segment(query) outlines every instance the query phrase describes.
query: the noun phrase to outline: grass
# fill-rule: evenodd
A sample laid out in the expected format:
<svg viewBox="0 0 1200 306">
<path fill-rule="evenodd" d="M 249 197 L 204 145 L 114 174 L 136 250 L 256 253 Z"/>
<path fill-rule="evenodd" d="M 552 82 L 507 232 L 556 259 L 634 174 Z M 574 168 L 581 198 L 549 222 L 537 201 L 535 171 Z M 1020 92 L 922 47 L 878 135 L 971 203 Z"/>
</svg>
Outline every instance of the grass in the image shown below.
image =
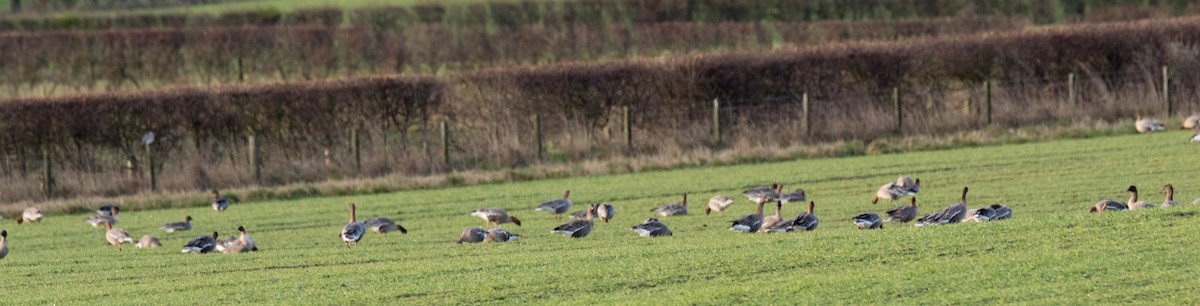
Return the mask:
<svg viewBox="0 0 1200 306">
<path fill-rule="evenodd" d="M 1197 249 L 1186 246 L 1200 243 L 1200 206 L 1092 215 L 1085 210 L 1100 198 L 1127 199 L 1126 186 L 1140 185 L 1145 199 L 1162 202 L 1161 184 L 1174 183 L 1181 203 L 1200 196 L 1200 177 L 1194 174 L 1197 144 L 1186 143 L 1187 131 L 896 154 L 779 162 L 409 191 L 399 193 L 236 204 L 220 215 L 206 208 L 163 209 L 123 213 L 119 226 L 138 236 L 151 233 L 163 239 L 164 249 L 120 251 L 104 244 L 101 231 L 83 224 L 84 215 L 52 215 L 40 224 L 16 226 L 8 218 L 0 223 L 9 233 L 11 251 L 0 263 L 0 288 L 9 304 L 162 303 L 219 300 L 225 303 L 329 304 L 334 303 L 478 304 L 483 303 L 526 304 L 709 304 L 856 303 L 958 304 L 1003 303 L 1115 303 L 1198 304 Z M 924 213 L 955 203 L 961 186 L 970 186 L 972 207 L 1003 201 L 1014 209 L 1014 220 L 924 228 L 890 225 L 881 231 L 855 230 L 847 219 L 860 212 L 889 210 L 894 204 L 869 204 L 874 189 L 899 175 L 916 175 L 924 184 L 920 197 Z M 728 221 L 753 209 L 742 197 L 723 217 L 699 214 L 709 195 L 736 195 L 744 188 L 773 182 L 806 188 L 823 223 L 811 233 L 741 235 L 728 231 Z M 586 202 L 612 201 L 619 211 L 612 224 L 599 223 L 589 238 L 571 239 L 548 233 L 559 222 L 532 207 L 570 188 L 577 207 Z M 524 220 L 524 227 L 505 226 L 524 237 L 516 243 L 464 245 L 452 243 L 464 227 L 482 225 L 468 214 L 474 207 L 503 207 Z M 190 238 L 212 230 L 230 232 L 244 224 L 263 250 L 247 254 L 184 255 L 178 250 Z M 388 215 L 410 229 L 409 235 L 369 233 L 358 248 L 346 249 L 335 236 L 346 221 L 346 202 L 357 202 L 360 216 Z M 664 218 L 676 236 L 655 239 L 637 237 L 628 227 L 650 216 L 650 207 L 677 200 L 681 191 L 691 194 L 693 215 Z M 181 220 L 186 214 L 195 217 L 195 231 L 169 235 L 156 229 L 160 224 Z M 794 216 L 800 208 L 787 205 L 784 215 Z"/>
</svg>

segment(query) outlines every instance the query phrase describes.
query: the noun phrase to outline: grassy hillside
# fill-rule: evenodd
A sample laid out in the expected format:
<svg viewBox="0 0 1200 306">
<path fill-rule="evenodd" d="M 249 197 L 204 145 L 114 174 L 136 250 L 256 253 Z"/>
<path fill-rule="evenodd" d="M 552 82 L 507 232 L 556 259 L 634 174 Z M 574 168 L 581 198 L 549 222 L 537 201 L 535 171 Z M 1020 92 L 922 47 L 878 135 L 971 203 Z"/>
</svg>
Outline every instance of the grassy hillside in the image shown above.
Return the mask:
<svg viewBox="0 0 1200 306">
<path fill-rule="evenodd" d="M 160 237 L 166 247 L 147 251 L 129 247 L 120 252 L 104 243 L 102 232 L 83 223 L 84 215 L 50 216 L 40 224 L 18 226 L 10 220 L 0 221 L 0 227 L 9 231 L 11 253 L 0 261 L 1 288 L 10 304 L 227 302 L 296 304 L 367 303 L 453 304 L 476 303 L 730 304 L 835 303 L 1113 303 L 1198 304 L 1197 249 L 1185 246 L 1200 243 L 1200 206 L 1092 215 L 1085 210 L 1100 198 L 1126 199 L 1125 187 L 1136 183 L 1149 201 L 1162 202 L 1161 184 L 1174 183 L 1181 203 L 1200 197 L 1200 176 L 1195 175 L 1199 146 L 1187 142 L 1189 131 L 1155 135 L 1137 135 L 889 155 L 760 164 L 415 191 L 381 195 L 237 204 L 222 214 L 203 208 L 144 211 L 122 213 L 120 226 L 135 235 L 152 234 Z M 960 188 L 971 186 L 971 207 L 1001 202 L 1014 208 L 1013 220 L 926 228 L 891 225 L 877 231 L 857 231 L 847 219 L 860 212 L 889 210 L 894 204 L 871 205 L 870 198 L 877 186 L 906 173 L 922 178 L 922 213 L 956 203 Z M 744 235 L 728 231 L 728 221 L 754 209 L 742 198 L 723 216 L 703 216 L 703 206 L 713 194 L 737 195 L 742 189 L 774 182 L 807 189 L 822 223 L 814 233 Z M 612 201 L 619 211 L 612 224 L 599 223 L 589 238 L 569 239 L 548 232 L 558 224 L 551 215 L 531 210 L 539 203 L 557 196 L 569 188 L 577 207 L 592 201 Z M 482 224 L 467 214 L 475 207 L 503 207 L 524 220 L 524 227 L 505 226 L 524 237 L 516 243 L 465 245 L 452 243 L 463 228 Z M 238 225 L 246 225 L 262 250 L 251 254 L 178 254 L 186 240 L 213 230 L 232 233 Z M 357 202 L 360 218 L 388 215 L 410 229 L 409 235 L 369 233 L 358 248 L 346 249 L 336 236 L 347 220 L 347 202 Z M 650 216 L 651 207 L 676 200 L 680 192 L 690 193 L 693 215 L 664 218 L 676 236 L 656 239 L 639 238 L 628 228 Z M 195 217 L 195 231 L 171 235 L 155 229 L 161 224 L 181 220 L 186 214 Z M 784 216 L 795 216 L 799 206 L 786 206 Z"/>
</svg>

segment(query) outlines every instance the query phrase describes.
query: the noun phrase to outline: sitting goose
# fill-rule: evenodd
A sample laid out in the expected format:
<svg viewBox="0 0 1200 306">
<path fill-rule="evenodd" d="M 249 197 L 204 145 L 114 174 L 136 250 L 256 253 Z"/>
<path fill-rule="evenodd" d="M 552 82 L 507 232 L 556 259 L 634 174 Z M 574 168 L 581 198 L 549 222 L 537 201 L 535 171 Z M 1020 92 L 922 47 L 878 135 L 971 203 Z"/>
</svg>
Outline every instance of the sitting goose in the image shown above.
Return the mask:
<svg viewBox="0 0 1200 306">
<path fill-rule="evenodd" d="M 968 210 L 962 222 L 981 222 L 988 221 L 992 220 L 995 216 L 995 211 L 988 207 L 981 207 L 983 208 L 972 209 Z"/>
<path fill-rule="evenodd" d="M 514 241 L 520 236 L 497 227 L 489 231 L 486 236 L 486 241 L 495 242 L 509 242 Z"/>
<path fill-rule="evenodd" d="M 1154 203 L 1146 201 L 1138 201 L 1138 191 L 1136 187 L 1132 185 L 1126 190 L 1131 193 L 1131 197 L 1127 204 L 1129 210 L 1141 209 L 1148 208 L 1154 208 L 1156 207 Z"/>
<path fill-rule="evenodd" d="M 189 241 L 182 249 L 182 253 L 208 253 L 216 249 L 218 234 L 217 232 L 213 232 L 211 236 L 205 235 L 199 236 Z"/>
<path fill-rule="evenodd" d="M 894 209 L 887 211 L 887 215 L 884 219 L 885 222 L 891 221 L 892 222 L 897 222 L 906 223 L 913 220 L 920 214 L 917 205 L 917 199 L 914 195 L 910 200 L 912 205 L 898 207 Z"/>
<path fill-rule="evenodd" d="M 369 229 L 379 234 L 385 234 L 388 232 L 399 231 L 403 234 L 407 234 L 407 229 L 388 218 L 384 217 L 375 217 L 368 220 L 364 223 Z"/>
<path fill-rule="evenodd" d="M 854 222 L 856 226 L 860 229 L 883 229 L 883 223 L 880 217 L 876 213 L 872 212 L 867 212 L 854 217 Z"/>
<path fill-rule="evenodd" d="M 968 210 L 966 196 L 968 192 L 968 187 L 963 187 L 962 196 L 960 202 L 952 205 L 944 209 L 934 212 L 919 219 L 915 226 L 937 225 L 960 222 L 965 218 L 967 210 Z"/>
<path fill-rule="evenodd" d="M 750 189 L 743 192 L 743 195 L 751 201 L 756 203 L 761 202 L 774 201 L 779 195 L 779 191 L 783 187 L 777 183 L 770 186 L 762 186 Z"/>
<path fill-rule="evenodd" d="M 490 228 L 491 223 L 495 223 L 497 228 L 504 223 L 512 223 L 518 226 L 521 226 L 521 221 L 515 216 L 508 215 L 507 212 L 499 208 L 481 208 L 483 209 L 478 209 L 472 212 L 471 215 L 485 220 L 485 228 Z"/>
<path fill-rule="evenodd" d="M 1194 129 L 1200 127 L 1200 115 L 1191 115 L 1182 121 L 1180 128 L 1183 129 Z"/>
<path fill-rule="evenodd" d="M 136 245 L 137 248 L 154 248 L 161 247 L 161 244 L 158 238 L 149 235 L 145 235 L 139 239 Z"/>
<path fill-rule="evenodd" d="M 767 216 L 763 218 L 763 222 L 760 228 L 760 232 L 769 232 L 778 225 L 779 225 L 782 219 L 781 210 L 783 203 L 783 199 L 776 199 L 776 213 L 771 216 Z M 789 223 L 783 228 L 790 228 L 791 224 Z"/>
<path fill-rule="evenodd" d="M 572 203 L 569 199 L 570 191 L 566 190 L 564 193 L 563 198 L 551 200 L 543 203 L 537 206 L 535 210 L 542 211 L 547 211 L 556 215 L 556 221 L 561 221 L 561 214 L 566 213 L 572 207 Z"/>
<path fill-rule="evenodd" d="M 212 208 L 216 211 L 220 212 L 226 210 L 230 204 L 228 199 L 225 197 L 220 195 L 219 191 L 213 188 L 212 192 L 213 196 L 213 200 L 211 204 Z"/>
<path fill-rule="evenodd" d="M 574 220 L 555 228 L 550 232 L 557 233 L 574 238 L 582 238 L 587 236 L 591 231 L 594 223 L 593 219 L 596 209 L 596 205 L 593 204 L 588 206 L 587 213 L 584 220 Z"/>
<path fill-rule="evenodd" d="M 1135 129 L 1140 133 L 1149 133 L 1157 131 L 1165 131 L 1165 125 L 1160 121 L 1156 119 L 1150 118 L 1142 118 L 1141 116 L 1137 116 L 1135 123 Z"/>
<path fill-rule="evenodd" d="M 1174 200 L 1174 188 L 1172 184 L 1167 184 L 1162 187 L 1166 192 L 1166 197 L 1162 205 L 1164 207 L 1171 207 L 1178 206 L 1178 202 Z"/>
<path fill-rule="evenodd" d="M 22 224 L 24 222 L 40 222 L 43 216 L 42 212 L 36 207 L 29 207 L 24 210 L 22 214 L 17 220 L 18 224 Z"/>
<path fill-rule="evenodd" d="M 745 215 L 738 219 L 731 221 L 732 223 L 731 230 L 748 233 L 758 232 L 762 227 L 764 221 L 763 214 L 763 207 L 767 197 L 758 197 L 758 204 L 755 212 L 752 214 Z"/>
<path fill-rule="evenodd" d="M 808 207 L 808 211 L 800 214 L 792 221 L 792 225 L 788 230 L 789 232 L 798 231 L 811 231 L 817 228 L 819 221 L 814 211 L 815 205 L 813 201 L 809 201 Z"/>
<path fill-rule="evenodd" d="M 252 251 L 257 249 L 254 241 L 246 232 L 244 226 L 239 226 L 238 230 L 240 234 L 233 239 L 219 243 L 216 247 L 220 251 L 227 254 L 232 253 L 239 253 Z"/>
<path fill-rule="evenodd" d="M 806 195 L 804 190 L 799 188 L 792 192 L 784 193 L 779 195 L 778 199 L 782 204 L 786 204 L 792 202 L 798 202 L 803 203 L 806 199 Z"/>
<path fill-rule="evenodd" d="M 642 237 L 651 237 L 672 236 L 672 233 L 666 225 L 656 218 L 650 218 L 640 224 L 630 228 Z"/>
<path fill-rule="evenodd" d="M 1094 206 L 1089 209 L 1089 211 L 1095 213 L 1107 211 L 1119 211 L 1128 210 L 1128 206 L 1126 204 L 1107 199 L 1098 201 Z"/>
<path fill-rule="evenodd" d="M 732 198 L 722 195 L 714 195 L 710 200 L 706 209 L 706 215 L 711 214 L 711 211 L 718 211 L 722 216 L 724 210 L 733 204 L 734 200 Z"/>
<path fill-rule="evenodd" d="M 185 221 L 181 222 L 176 222 L 165 224 L 159 228 L 169 233 L 173 233 L 177 231 L 184 231 L 191 230 L 193 226 L 189 223 L 193 220 L 191 216 L 186 216 Z"/>
<path fill-rule="evenodd" d="M 106 233 L 106 239 L 110 244 L 118 246 L 119 251 L 122 250 L 122 243 L 133 243 L 133 240 L 130 235 L 126 230 L 119 228 L 112 228 L 111 223 L 105 223 Z"/>
<path fill-rule="evenodd" d="M 86 222 L 94 227 L 98 226 L 105 223 L 113 224 L 117 224 L 119 220 L 119 207 L 113 206 L 110 211 L 111 215 L 98 214 L 85 219 L 85 223 Z"/>
<path fill-rule="evenodd" d="M 653 212 L 655 212 L 662 216 L 686 215 L 688 213 L 687 198 L 687 194 L 683 192 L 682 197 L 682 203 L 665 204 L 651 210 Z"/>
<path fill-rule="evenodd" d="M 0 259 L 2 259 L 6 256 L 8 252 L 7 239 L 7 231 L 5 230 L 0 230 Z"/>
<path fill-rule="evenodd" d="M 1005 205 L 1001 204 L 993 204 L 989 206 L 989 207 L 994 213 L 990 221 L 994 221 L 1003 220 L 1011 218 L 1012 214 L 1012 210 Z"/>
<path fill-rule="evenodd" d="M 456 243 L 458 244 L 469 243 L 477 243 L 482 242 L 488 237 L 488 232 L 482 228 L 478 227 L 471 227 L 464 229 L 459 239 Z"/>
</svg>

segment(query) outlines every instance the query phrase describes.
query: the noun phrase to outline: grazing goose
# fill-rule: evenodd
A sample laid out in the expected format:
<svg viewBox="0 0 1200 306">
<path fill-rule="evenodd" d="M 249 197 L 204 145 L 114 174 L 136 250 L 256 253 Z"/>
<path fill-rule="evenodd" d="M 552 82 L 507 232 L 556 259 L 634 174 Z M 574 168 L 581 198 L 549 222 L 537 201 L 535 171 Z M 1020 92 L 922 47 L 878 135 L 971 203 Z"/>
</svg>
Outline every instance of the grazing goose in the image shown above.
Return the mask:
<svg viewBox="0 0 1200 306">
<path fill-rule="evenodd" d="M 630 228 L 642 237 L 651 237 L 672 236 L 672 233 L 666 225 L 656 218 L 650 218 L 638 225 L 633 226 Z"/>
<path fill-rule="evenodd" d="M 920 180 L 916 178 L 915 183 L 911 177 L 903 176 L 898 178 L 896 182 L 890 182 L 881 186 L 877 191 L 872 200 L 872 204 L 877 204 L 878 200 L 882 198 L 890 201 L 894 201 L 902 198 L 906 196 L 915 196 L 920 190 Z"/>
<path fill-rule="evenodd" d="M 486 240 L 492 242 L 509 242 L 517 240 L 519 235 L 512 233 L 500 228 L 494 228 L 487 233 Z"/>
<path fill-rule="evenodd" d="M 1143 118 L 1138 116 L 1135 122 L 1135 129 L 1140 133 L 1149 133 L 1157 131 L 1165 131 L 1165 125 L 1160 121 L 1156 119 L 1150 118 Z"/>
<path fill-rule="evenodd" d="M 29 207 L 24 210 L 22 214 L 17 220 L 18 224 L 22 224 L 24 222 L 39 222 L 43 216 L 42 212 L 38 208 L 34 207 Z"/>
<path fill-rule="evenodd" d="M 735 202 L 732 198 L 722 195 L 714 195 L 710 200 L 706 209 L 706 215 L 710 215 L 712 210 L 718 211 L 720 215 L 723 215 L 723 211 Z"/>
<path fill-rule="evenodd" d="M 145 235 L 140 238 L 136 245 L 137 248 L 154 248 L 161 247 L 161 244 L 158 238 L 149 235 Z"/>
<path fill-rule="evenodd" d="M 777 183 L 770 186 L 762 186 L 750 189 L 743 192 L 743 195 L 751 201 L 756 203 L 761 202 L 774 201 L 779 195 L 779 191 L 783 187 Z"/>
<path fill-rule="evenodd" d="M 1184 120 L 1181 124 L 1180 129 L 1194 129 L 1200 127 L 1200 115 L 1191 115 Z"/>
<path fill-rule="evenodd" d="M 216 247 L 223 253 L 237 253 L 248 252 L 252 250 L 257 250 L 253 239 L 248 235 L 246 233 L 244 226 L 239 226 L 238 230 L 240 234 L 234 239 L 231 242 L 219 244 Z"/>
<path fill-rule="evenodd" d="M 1089 209 L 1089 211 L 1095 213 L 1107 211 L 1119 211 L 1128 210 L 1128 206 L 1126 204 L 1107 199 L 1098 201 L 1094 206 Z"/>
<path fill-rule="evenodd" d="M 758 197 L 758 204 L 755 213 L 742 216 L 741 218 L 731 221 L 732 223 L 731 230 L 747 233 L 751 233 L 759 231 L 762 227 L 764 221 L 763 214 L 763 207 L 767 197 Z"/>
<path fill-rule="evenodd" d="M 8 252 L 7 239 L 7 231 L 5 230 L 0 230 L 0 259 L 2 259 L 6 256 Z"/>
<path fill-rule="evenodd" d="M 781 210 L 783 203 L 782 199 L 776 199 L 776 213 L 773 215 L 764 217 L 763 222 L 760 228 L 760 232 L 768 232 L 772 230 L 775 226 L 779 224 L 782 219 Z"/>
<path fill-rule="evenodd" d="M 854 217 L 854 222 L 856 226 L 860 229 L 883 229 L 883 222 L 879 215 L 875 213 L 871 212 L 867 212 Z"/>
<path fill-rule="evenodd" d="M 1001 204 L 992 204 L 989 208 L 995 213 L 990 220 L 995 221 L 1007 219 L 1011 218 L 1012 214 L 1012 210 L 1005 205 Z"/>
<path fill-rule="evenodd" d="M 781 201 L 781 203 L 786 204 L 792 202 L 799 202 L 803 203 L 806 199 L 806 195 L 804 190 L 799 188 L 792 192 L 780 194 L 777 199 Z"/>
<path fill-rule="evenodd" d="M 1164 207 L 1171 207 L 1178 206 L 1178 202 L 1174 200 L 1174 188 L 1172 184 L 1167 184 L 1162 187 L 1167 192 L 1166 197 L 1162 205 Z"/>
<path fill-rule="evenodd" d="M 966 196 L 968 192 L 968 187 L 963 187 L 962 196 L 960 202 L 952 205 L 942 210 L 937 211 L 919 219 L 915 226 L 937 225 L 960 222 L 966 217 L 967 207 L 967 203 Z"/>
<path fill-rule="evenodd" d="M 497 208 L 484 208 L 482 209 L 478 209 L 472 212 L 471 215 L 485 220 L 485 228 L 491 228 L 490 225 L 495 222 L 497 228 L 504 223 L 512 223 L 518 226 L 521 226 L 521 222 L 517 217 L 508 215 L 503 209 Z"/>
<path fill-rule="evenodd" d="M 1130 199 L 1127 203 L 1128 209 L 1131 210 L 1149 208 L 1154 208 L 1156 207 L 1154 203 L 1145 201 L 1138 201 L 1138 191 L 1136 187 L 1132 185 L 1126 190 L 1131 193 Z"/>
<path fill-rule="evenodd" d="M 566 190 L 564 193 L 563 198 L 551 200 L 543 203 L 537 206 L 535 210 L 543 211 L 547 211 L 556 215 L 556 221 L 561 221 L 561 214 L 565 213 L 572 207 L 572 203 L 569 199 L 570 191 Z"/>
<path fill-rule="evenodd" d="M 788 230 L 789 232 L 798 231 L 811 231 L 816 229 L 819 223 L 819 221 L 814 211 L 815 204 L 813 201 L 809 201 L 808 207 L 808 211 L 800 214 L 792 221 L 792 225 Z"/>
<path fill-rule="evenodd" d="M 682 203 L 665 204 L 651 210 L 653 212 L 655 212 L 662 216 L 685 215 L 688 213 L 687 198 L 687 194 L 683 192 L 682 197 Z"/>
<path fill-rule="evenodd" d="M 117 224 L 119 220 L 119 207 L 114 206 L 109 210 L 112 215 L 99 214 L 88 218 L 84 221 L 86 222 L 94 227 L 97 227 L 102 224 L 107 223 L 113 224 Z"/>
<path fill-rule="evenodd" d="M 593 227 L 593 219 L 596 209 L 596 205 L 593 204 L 588 206 L 587 213 L 584 220 L 574 220 L 555 228 L 550 232 L 557 233 L 574 238 L 580 238 L 585 237 L 589 234 Z"/>
<path fill-rule="evenodd" d="M 995 216 L 995 211 L 988 207 L 981 207 L 983 208 L 972 209 L 968 210 L 962 222 L 981 222 L 988 221 L 992 220 Z"/>
<path fill-rule="evenodd" d="M 488 237 L 488 232 L 482 228 L 478 227 L 471 227 L 464 229 L 459 239 L 456 243 L 458 244 L 469 243 L 477 243 L 482 242 Z"/>
<path fill-rule="evenodd" d="M 106 239 L 110 244 L 118 246 L 119 251 L 122 250 L 122 244 L 127 242 L 129 243 L 133 243 L 133 240 L 130 235 L 126 230 L 119 228 L 112 228 L 111 223 L 105 223 L 106 233 Z"/>
<path fill-rule="evenodd" d="M 388 232 L 399 231 L 403 234 L 407 234 L 407 229 L 397 224 L 393 221 L 385 217 L 375 217 L 368 220 L 364 223 L 369 229 L 379 234 L 385 234 Z"/>
<path fill-rule="evenodd" d="M 205 235 L 199 236 L 187 242 L 182 249 L 182 253 L 208 253 L 213 251 L 218 245 L 218 232 L 213 232 L 211 236 Z"/>
<path fill-rule="evenodd" d="M 615 209 L 612 205 L 607 203 L 604 203 L 597 206 L 597 214 L 596 216 L 606 223 L 608 223 L 608 220 L 615 216 Z M 583 219 L 586 217 L 587 209 L 574 212 L 569 216 L 573 219 Z"/>
<path fill-rule="evenodd" d="M 213 196 L 213 200 L 211 204 L 214 210 L 219 212 L 223 211 L 227 209 L 229 205 L 229 200 L 225 197 L 220 195 L 219 191 L 213 188 L 212 192 Z"/>
<path fill-rule="evenodd" d="M 191 216 L 186 216 L 185 221 L 181 222 L 176 222 L 165 224 L 159 228 L 169 233 L 173 233 L 177 231 L 184 231 L 191 230 L 193 226 L 189 223 L 193 220 Z"/>
<path fill-rule="evenodd" d="M 897 208 L 887 211 L 887 216 L 883 218 L 885 222 L 897 222 L 906 223 L 913 220 L 920 214 L 917 205 L 917 199 L 915 196 L 911 198 L 911 205 L 897 207 Z"/>
<path fill-rule="evenodd" d="M 113 204 L 104 204 L 96 210 L 97 214 L 98 215 L 109 216 L 113 215 L 114 208 L 117 207 Z"/>
<path fill-rule="evenodd" d="M 354 203 L 350 203 L 349 207 L 351 211 L 351 216 L 350 223 L 344 226 L 340 236 L 348 248 L 350 247 L 349 242 L 355 242 L 356 247 L 361 239 L 366 230 L 366 226 L 364 222 L 360 222 L 356 221 L 356 208 Z"/>
</svg>

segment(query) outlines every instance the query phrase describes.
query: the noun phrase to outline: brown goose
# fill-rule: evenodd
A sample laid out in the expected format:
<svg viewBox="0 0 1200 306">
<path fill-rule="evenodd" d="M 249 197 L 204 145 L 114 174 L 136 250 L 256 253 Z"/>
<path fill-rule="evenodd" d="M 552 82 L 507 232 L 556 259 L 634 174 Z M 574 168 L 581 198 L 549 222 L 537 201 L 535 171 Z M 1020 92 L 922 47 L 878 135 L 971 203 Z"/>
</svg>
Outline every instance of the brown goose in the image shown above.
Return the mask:
<svg viewBox="0 0 1200 306">
<path fill-rule="evenodd" d="M 105 223 L 106 233 L 106 239 L 109 243 L 113 245 L 118 246 L 119 251 L 122 250 L 122 243 L 133 243 L 133 240 L 130 235 L 126 230 L 119 228 L 112 228 L 111 223 Z"/>
<path fill-rule="evenodd" d="M 778 224 L 779 224 L 782 219 L 781 210 L 783 204 L 783 200 L 776 200 L 776 212 L 774 215 L 765 217 L 763 218 L 763 222 L 760 228 L 759 232 L 768 232 Z"/>
<path fill-rule="evenodd" d="M 29 207 L 24 210 L 22 214 L 17 220 L 18 224 L 22 224 L 24 222 L 40 222 L 43 216 L 42 212 L 38 208 L 34 207 Z"/>
<path fill-rule="evenodd" d="M 500 228 L 494 228 L 487 233 L 486 239 L 487 241 L 496 242 L 507 242 L 516 241 L 519 235 L 512 233 Z"/>
<path fill-rule="evenodd" d="M 682 197 L 682 203 L 665 204 L 656 208 L 655 208 L 650 211 L 657 213 L 662 216 L 686 215 L 688 212 L 687 198 L 687 194 L 683 192 Z"/>
<path fill-rule="evenodd" d="M 1142 118 L 1141 116 L 1137 116 L 1135 123 L 1135 129 L 1140 133 L 1149 133 L 1157 131 L 1165 131 L 1165 125 L 1160 121 L 1156 119 L 1150 118 Z"/>
<path fill-rule="evenodd" d="M 1166 197 L 1162 205 L 1164 207 L 1171 207 L 1178 206 L 1178 202 L 1174 200 L 1173 195 L 1174 197 L 1174 188 L 1172 184 L 1167 184 L 1162 187 L 1166 192 Z"/>
<path fill-rule="evenodd" d="M 560 221 L 562 214 L 570 210 L 572 203 L 569 198 L 570 190 L 566 190 L 564 193 L 563 198 L 551 200 L 538 205 L 535 210 L 542 211 L 547 211 L 556 215 L 556 221 Z"/>
<path fill-rule="evenodd" d="M 1130 199 L 1127 203 L 1128 209 L 1131 210 L 1141 209 L 1148 208 L 1154 208 L 1156 207 L 1154 203 L 1146 201 L 1138 201 L 1138 191 L 1136 187 L 1132 185 L 1126 190 L 1131 193 Z"/>
<path fill-rule="evenodd" d="M 902 198 L 906 196 L 915 196 L 920 190 L 920 180 L 919 178 L 914 181 L 911 177 L 903 176 L 898 178 L 896 182 L 890 182 L 881 186 L 873 198 L 872 203 L 876 205 L 879 199 L 887 199 L 890 201 L 894 201 Z"/>
<path fill-rule="evenodd" d="M 230 204 L 228 199 L 225 197 L 220 195 L 219 191 L 213 188 L 212 192 L 213 196 L 213 200 L 211 204 L 212 207 L 215 211 L 220 212 L 226 210 Z"/>
<path fill-rule="evenodd" d="M 767 197 L 758 197 L 758 204 L 755 213 L 742 216 L 741 218 L 731 221 L 731 230 L 746 233 L 751 233 L 759 231 L 762 227 L 764 221 L 763 214 L 763 208 Z"/>
<path fill-rule="evenodd" d="M 885 222 L 897 222 L 906 223 L 915 219 L 920 214 L 917 205 L 917 197 L 913 196 L 910 200 L 912 205 L 898 207 L 894 209 L 887 211 L 887 216 L 883 218 Z"/>
<path fill-rule="evenodd" d="M 1191 115 L 1182 121 L 1180 128 L 1183 129 L 1194 129 L 1200 127 L 1200 115 Z"/>
<path fill-rule="evenodd" d="M 597 207 L 593 204 L 588 206 L 587 214 L 584 220 L 574 220 L 555 228 L 550 232 L 557 233 L 574 238 L 582 238 L 587 236 L 593 228 L 593 217 Z"/>
<path fill-rule="evenodd" d="M 218 243 L 216 248 L 220 249 L 219 251 L 226 254 L 248 252 L 252 250 L 256 250 L 256 246 L 254 241 L 246 232 L 244 226 L 239 226 L 238 230 L 240 235 L 228 242 Z"/>
<path fill-rule="evenodd" d="M 722 216 L 724 210 L 734 203 L 733 199 L 729 197 L 721 195 L 714 195 L 710 200 L 706 209 L 706 215 L 711 214 L 711 211 L 718 211 Z"/>
<path fill-rule="evenodd" d="M 346 224 L 341 232 L 341 237 L 348 249 L 350 246 L 349 242 L 355 242 L 356 247 L 366 231 L 366 226 L 364 222 L 358 222 L 356 219 L 356 208 L 354 203 L 350 203 L 349 207 L 351 211 L 351 216 L 350 223 Z"/>
<path fill-rule="evenodd" d="M 138 248 L 154 248 L 161 247 L 161 244 L 158 238 L 149 235 L 145 235 L 141 237 L 135 246 Z"/>
<path fill-rule="evenodd" d="M 966 213 L 968 209 L 967 204 L 966 196 L 968 192 L 968 187 L 963 187 L 962 196 L 960 202 L 952 205 L 943 210 L 937 211 L 919 219 L 915 226 L 938 225 L 952 223 L 959 223 L 966 217 Z"/>
<path fill-rule="evenodd" d="M 781 184 L 776 183 L 769 186 L 762 186 L 750 189 L 743 192 L 743 196 L 747 197 L 751 201 L 756 203 L 761 202 L 773 201 L 779 196 L 779 192 L 782 188 Z"/>
<path fill-rule="evenodd" d="M 488 237 L 488 232 L 482 228 L 478 227 L 470 227 L 465 229 L 460 236 L 459 240 L 457 242 L 458 244 L 469 243 L 477 243 L 482 242 Z"/>
<path fill-rule="evenodd" d="M 510 216 L 503 209 L 497 208 L 481 208 L 483 209 L 478 209 L 472 212 L 471 215 L 485 220 L 485 224 L 484 228 L 490 228 L 491 223 L 495 223 L 497 228 L 504 223 L 512 223 L 518 226 L 521 226 L 521 221 L 515 216 Z"/>
</svg>

